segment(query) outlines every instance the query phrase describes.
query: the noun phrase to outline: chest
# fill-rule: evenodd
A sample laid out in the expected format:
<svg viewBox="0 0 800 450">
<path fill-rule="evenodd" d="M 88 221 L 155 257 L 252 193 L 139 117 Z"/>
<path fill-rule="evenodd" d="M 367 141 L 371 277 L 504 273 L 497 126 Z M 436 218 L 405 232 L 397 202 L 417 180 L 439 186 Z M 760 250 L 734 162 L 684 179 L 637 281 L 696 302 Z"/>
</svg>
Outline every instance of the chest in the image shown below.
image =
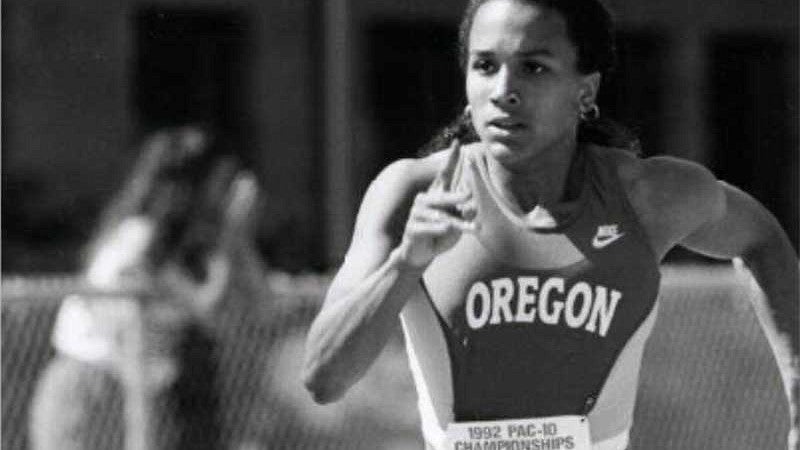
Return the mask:
<svg viewBox="0 0 800 450">
<path fill-rule="evenodd" d="M 539 323 L 565 325 L 572 329 L 582 328 L 589 331 L 595 328 L 605 310 L 611 318 L 617 309 L 638 309 L 636 305 L 648 303 L 647 299 L 655 297 L 658 281 L 658 271 L 646 260 L 638 259 L 624 248 L 608 251 L 609 255 L 584 257 L 562 266 L 538 268 L 512 265 L 494 253 L 495 248 L 487 248 L 475 237 L 464 237 L 452 250 L 438 258 L 424 274 L 424 283 L 433 306 L 448 326 L 457 331 L 479 330 L 489 326 L 515 326 Z"/>
<path fill-rule="evenodd" d="M 587 158 L 581 193 L 575 203 L 574 213 L 567 216 L 554 216 L 554 227 L 542 230 L 529 223 L 530 216 L 522 215 L 506 202 L 492 185 L 484 159 L 472 154 L 461 182 L 472 193 L 476 203 L 476 232 L 463 234 L 455 246 L 435 259 L 424 274 L 424 284 L 433 307 L 452 336 L 460 340 L 489 336 L 527 339 L 545 336 L 550 343 L 565 339 L 603 338 L 616 335 L 625 336 L 651 309 L 657 296 L 660 274 L 650 243 L 618 180 L 596 158 Z"/>
<path fill-rule="evenodd" d="M 492 340 L 539 339 L 552 343 L 562 341 L 601 341 L 615 336 L 624 339 L 651 309 L 657 296 L 660 274 L 651 252 L 629 216 L 612 217 L 590 210 L 560 233 L 539 233 L 521 228 L 506 220 L 483 220 L 479 233 L 463 235 L 454 247 L 434 260 L 424 275 L 424 283 L 429 299 L 453 339 L 467 341 L 488 337 Z"/>
</svg>

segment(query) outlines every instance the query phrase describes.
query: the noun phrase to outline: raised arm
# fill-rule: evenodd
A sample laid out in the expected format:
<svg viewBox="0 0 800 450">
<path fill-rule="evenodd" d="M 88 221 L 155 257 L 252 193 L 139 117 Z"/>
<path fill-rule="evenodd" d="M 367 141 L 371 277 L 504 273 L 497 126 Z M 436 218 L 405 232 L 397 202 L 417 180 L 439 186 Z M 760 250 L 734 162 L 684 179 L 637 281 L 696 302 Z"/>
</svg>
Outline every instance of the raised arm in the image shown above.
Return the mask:
<svg viewBox="0 0 800 450">
<path fill-rule="evenodd" d="M 755 295 L 754 300 L 756 312 L 776 358 L 790 404 L 791 428 L 789 448 L 796 449 L 798 445 L 797 439 L 800 432 L 798 413 L 800 406 L 800 280 L 797 257 L 786 235 L 774 217 L 757 201 L 737 188 L 724 183 L 720 183 L 724 205 L 723 213 L 709 221 L 683 239 L 682 244 L 691 249 L 710 256 L 727 258 L 740 257 L 749 269 L 765 294 L 763 298 Z"/>
<path fill-rule="evenodd" d="M 436 175 L 437 155 L 424 160 L 401 160 L 389 166 L 373 181 L 364 198 L 356 222 L 353 238 L 344 262 L 333 281 L 320 312 L 312 324 L 307 338 L 304 371 L 304 382 L 317 402 L 324 403 L 336 400 L 353 384 L 363 376 L 389 339 L 400 311 L 412 295 L 422 295 L 420 276 L 433 257 L 453 244 L 461 231 L 469 226 L 454 214 L 457 205 L 468 200 L 467 194 L 424 191 Z"/>
</svg>

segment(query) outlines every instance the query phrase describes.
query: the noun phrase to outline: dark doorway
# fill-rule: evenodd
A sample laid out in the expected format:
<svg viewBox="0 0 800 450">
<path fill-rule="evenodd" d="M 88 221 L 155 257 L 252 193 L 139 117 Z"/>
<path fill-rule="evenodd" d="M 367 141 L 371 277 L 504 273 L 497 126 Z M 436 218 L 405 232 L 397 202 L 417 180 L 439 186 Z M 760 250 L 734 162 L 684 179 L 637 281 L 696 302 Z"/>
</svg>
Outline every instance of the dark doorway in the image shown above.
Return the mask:
<svg viewBox="0 0 800 450">
<path fill-rule="evenodd" d="M 759 200 L 776 215 L 797 248 L 798 212 L 797 195 L 798 191 L 797 76 L 795 49 L 785 41 L 776 37 L 752 35 L 726 35 L 714 38 L 710 43 L 710 87 L 709 99 L 713 145 L 713 169 L 718 177 L 748 192 Z"/>
</svg>

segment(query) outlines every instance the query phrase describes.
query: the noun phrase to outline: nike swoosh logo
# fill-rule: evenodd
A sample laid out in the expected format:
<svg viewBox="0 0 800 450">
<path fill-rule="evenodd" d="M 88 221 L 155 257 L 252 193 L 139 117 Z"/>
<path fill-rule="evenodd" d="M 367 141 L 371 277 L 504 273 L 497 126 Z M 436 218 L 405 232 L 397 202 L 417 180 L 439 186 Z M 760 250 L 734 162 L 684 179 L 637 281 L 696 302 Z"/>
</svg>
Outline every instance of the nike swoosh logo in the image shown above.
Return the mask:
<svg viewBox="0 0 800 450">
<path fill-rule="evenodd" d="M 592 242 L 592 246 L 596 249 L 601 249 L 609 245 L 619 239 L 625 235 L 625 233 L 618 233 L 620 234 L 601 236 L 594 236 Z"/>
</svg>

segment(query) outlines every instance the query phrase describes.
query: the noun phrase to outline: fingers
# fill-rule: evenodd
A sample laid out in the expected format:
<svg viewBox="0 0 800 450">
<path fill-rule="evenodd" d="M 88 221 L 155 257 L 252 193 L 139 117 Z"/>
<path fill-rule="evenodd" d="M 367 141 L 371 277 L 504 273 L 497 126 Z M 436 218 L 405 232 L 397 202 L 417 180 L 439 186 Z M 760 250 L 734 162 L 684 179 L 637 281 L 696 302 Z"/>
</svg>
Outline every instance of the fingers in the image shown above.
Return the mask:
<svg viewBox="0 0 800 450">
<path fill-rule="evenodd" d="M 424 238 L 436 238 L 455 233 L 470 232 L 474 231 L 474 226 L 472 223 L 453 218 L 433 221 L 421 221 L 423 220 L 412 221 L 407 224 L 406 231 L 406 236 L 413 239 Z"/>
<path fill-rule="evenodd" d="M 429 189 L 431 191 L 450 191 L 452 188 L 454 175 L 459 162 L 460 152 L 460 143 L 458 139 L 454 139 L 450 146 L 443 152 L 448 152 L 448 158 L 444 166 L 439 169 Z"/>
<path fill-rule="evenodd" d="M 410 210 L 403 237 L 404 255 L 414 265 L 422 267 L 427 265 L 439 254 L 452 247 L 464 232 L 473 233 L 477 231 L 476 213 L 477 209 L 470 192 L 463 189 L 453 191 L 454 175 L 460 159 L 459 142 L 455 140 L 450 147 L 447 161 L 428 190 L 417 194 Z"/>
<path fill-rule="evenodd" d="M 458 144 L 454 143 L 447 163 L 428 190 L 417 194 L 410 209 L 401 245 L 405 248 L 402 253 L 405 259 L 415 266 L 425 267 L 439 254 L 451 248 L 459 239 L 464 232 L 472 233 L 476 231 L 476 206 L 469 191 L 461 190 L 455 191 L 450 190 L 455 169 L 458 161 Z"/>
<path fill-rule="evenodd" d="M 452 184 L 456 167 L 458 163 L 460 155 L 460 142 L 456 137 L 451 144 L 448 149 L 449 154 L 448 159 L 445 165 L 439 173 L 439 176 L 443 190 L 448 191 L 452 190 Z"/>
<path fill-rule="evenodd" d="M 471 194 L 466 191 L 456 191 L 452 192 L 448 191 L 430 191 L 417 194 L 415 201 L 415 206 L 420 205 L 437 208 L 446 208 L 455 209 L 459 205 L 471 200 Z"/>
<path fill-rule="evenodd" d="M 446 192 L 442 191 L 430 191 L 420 193 L 415 197 L 411 212 L 413 217 L 415 210 L 434 209 L 441 210 L 450 214 L 460 216 L 465 219 L 470 220 L 474 217 L 476 208 L 475 203 L 470 192 L 466 191 Z"/>
<path fill-rule="evenodd" d="M 475 231 L 475 223 L 458 216 L 439 209 L 421 209 L 413 212 L 412 223 L 418 223 L 426 225 L 430 224 L 441 225 L 449 225 L 449 227 L 431 228 L 435 231 L 440 229 L 444 232 L 455 230 L 466 232 L 470 232 Z"/>
<path fill-rule="evenodd" d="M 470 221 L 474 219 L 476 215 L 476 207 L 474 201 L 468 200 L 467 201 L 458 203 L 453 206 L 449 205 L 441 205 L 431 204 L 421 205 L 412 209 L 411 214 L 412 218 L 430 221 L 444 220 L 452 218 L 459 220 Z"/>
<path fill-rule="evenodd" d="M 463 231 L 475 231 L 475 225 L 473 221 L 476 215 L 475 204 L 468 192 L 450 192 L 436 191 L 418 194 L 410 213 L 410 220 L 428 223 L 443 223 L 450 224 L 455 229 Z"/>
</svg>

